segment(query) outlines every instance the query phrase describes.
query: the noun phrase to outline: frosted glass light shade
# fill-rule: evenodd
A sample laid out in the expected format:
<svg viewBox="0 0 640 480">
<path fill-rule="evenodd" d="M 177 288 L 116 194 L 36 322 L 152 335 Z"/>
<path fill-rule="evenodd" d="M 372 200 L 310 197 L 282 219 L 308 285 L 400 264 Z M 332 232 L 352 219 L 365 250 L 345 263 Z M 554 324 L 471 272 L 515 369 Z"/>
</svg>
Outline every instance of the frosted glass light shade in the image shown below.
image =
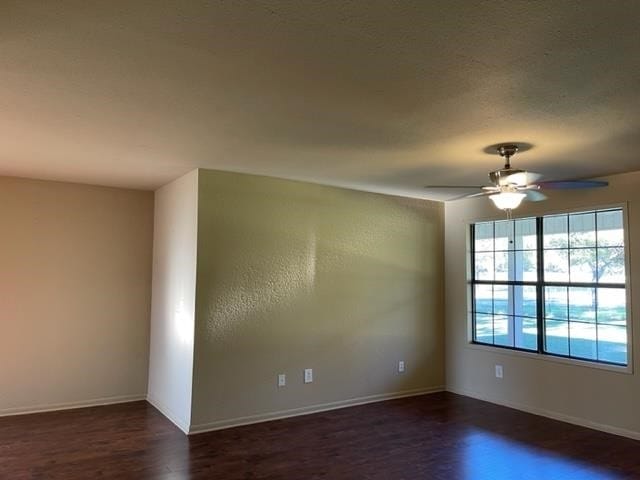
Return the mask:
<svg viewBox="0 0 640 480">
<path fill-rule="evenodd" d="M 520 205 L 526 194 L 518 192 L 503 192 L 488 196 L 492 200 L 496 207 L 502 210 L 511 210 L 516 208 Z"/>
</svg>

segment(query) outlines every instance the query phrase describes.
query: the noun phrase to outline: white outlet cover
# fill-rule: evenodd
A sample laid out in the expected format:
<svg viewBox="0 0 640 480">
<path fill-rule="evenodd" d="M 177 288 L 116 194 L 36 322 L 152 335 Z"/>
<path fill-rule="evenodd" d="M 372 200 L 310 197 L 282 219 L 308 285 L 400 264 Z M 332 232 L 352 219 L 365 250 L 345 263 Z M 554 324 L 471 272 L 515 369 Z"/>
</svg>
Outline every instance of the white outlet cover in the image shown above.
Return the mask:
<svg viewBox="0 0 640 480">
<path fill-rule="evenodd" d="M 311 369 L 305 369 L 304 372 L 304 383 L 312 383 L 313 381 L 313 370 Z"/>
<path fill-rule="evenodd" d="M 282 387 L 286 386 L 286 375 L 284 374 L 279 374 L 278 377 L 278 387 Z"/>
<path fill-rule="evenodd" d="M 495 365 L 495 374 L 496 378 L 503 378 L 503 366 L 501 365 Z"/>
<path fill-rule="evenodd" d="M 403 361 L 399 361 L 398 364 L 398 372 L 400 373 L 404 373 L 405 371 L 405 362 Z"/>
</svg>

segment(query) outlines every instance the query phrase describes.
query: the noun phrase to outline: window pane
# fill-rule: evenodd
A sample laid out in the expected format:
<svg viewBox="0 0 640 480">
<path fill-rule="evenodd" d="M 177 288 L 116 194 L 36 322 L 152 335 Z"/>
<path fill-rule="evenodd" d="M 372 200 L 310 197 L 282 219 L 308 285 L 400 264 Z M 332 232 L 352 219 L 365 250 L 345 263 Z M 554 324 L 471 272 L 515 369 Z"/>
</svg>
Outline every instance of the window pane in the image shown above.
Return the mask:
<svg viewBox="0 0 640 480">
<path fill-rule="evenodd" d="M 543 240 L 544 248 L 568 248 L 568 226 L 567 215 L 559 215 L 557 216 L 545 216 L 543 219 L 543 226 L 544 236 Z"/>
<path fill-rule="evenodd" d="M 493 251 L 493 222 L 487 222 L 485 223 L 479 223 L 475 224 L 474 232 L 475 238 L 475 242 L 474 247 L 476 252 L 483 251 Z"/>
<path fill-rule="evenodd" d="M 511 314 L 509 303 L 509 291 L 510 287 L 503 285 L 494 285 L 494 290 L 493 294 L 494 302 L 494 314 Z"/>
<path fill-rule="evenodd" d="M 599 360 L 623 364 L 627 364 L 627 331 L 626 327 L 606 325 L 597 325 L 598 343 L 598 358 Z"/>
<path fill-rule="evenodd" d="M 493 253 L 476 253 L 475 258 L 475 278 L 478 280 L 493 280 L 494 272 L 494 262 Z"/>
<path fill-rule="evenodd" d="M 624 246 L 623 215 L 621 210 L 616 210 L 612 211 L 597 212 L 597 240 L 598 246 Z"/>
<path fill-rule="evenodd" d="M 586 322 L 595 322 L 596 312 L 596 288 L 569 287 L 569 314 L 570 320 L 578 320 Z"/>
<path fill-rule="evenodd" d="M 598 248 L 598 281 L 605 283 L 617 283 L 624 284 L 626 280 L 625 275 L 624 248 L 618 247 L 607 247 L 603 248 Z"/>
<path fill-rule="evenodd" d="M 537 317 L 537 298 L 536 287 L 532 286 L 514 286 L 512 292 L 513 296 L 514 310 L 513 314 L 518 316 Z"/>
<path fill-rule="evenodd" d="M 596 325 L 587 323 L 577 322 L 570 322 L 570 352 L 571 356 L 589 359 L 597 359 L 596 330 Z"/>
<path fill-rule="evenodd" d="M 626 292 L 624 288 L 597 288 L 597 319 L 598 323 L 605 323 L 615 325 L 626 326 Z"/>
<path fill-rule="evenodd" d="M 577 214 L 573 214 L 569 216 L 570 247 L 595 247 L 596 243 L 595 222 L 595 213 L 591 213 Z"/>
<path fill-rule="evenodd" d="M 568 322 L 562 321 L 551 320 L 545 319 L 545 350 L 549 353 L 564 355 L 569 355 L 568 338 Z"/>
<path fill-rule="evenodd" d="M 475 285 L 475 289 L 474 296 L 475 303 L 474 310 L 477 312 L 491 314 L 493 311 L 493 306 L 492 302 L 493 294 L 493 289 L 492 285 Z"/>
<path fill-rule="evenodd" d="M 513 235 L 513 227 L 514 229 L 513 221 L 496 221 L 495 224 L 495 250 L 498 251 L 512 250 L 514 246 Z"/>
<path fill-rule="evenodd" d="M 533 251 L 518 251 L 514 252 L 515 260 L 515 280 L 520 281 L 530 281 L 534 282 L 537 281 L 537 253 L 534 249 Z"/>
<path fill-rule="evenodd" d="M 523 348 L 531 350 L 537 350 L 537 320 L 534 318 L 529 318 L 514 316 L 515 346 L 518 348 Z"/>
<path fill-rule="evenodd" d="M 515 248 L 519 250 L 537 250 L 536 227 L 536 218 L 530 218 L 528 219 L 515 220 Z"/>
<path fill-rule="evenodd" d="M 495 280 L 507 281 L 508 280 L 513 280 L 514 275 L 513 271 L 514 263 L 514 252 L 495 252 L 495 274 L 494 276 Z"/>
<path fill-rule="evenodd" d="M 584 248 L 582 249 L 571 249 L 569 253 L 570 259 L 570 282 L 592 283 L 596 282 L 597 265 L 596 258 L 596 248 Z"/>
<path fill-rule="evenodd" d="M 569 282 L 568 254 L 568 250 L 544 250 L 544 277 L 546 281 L 563 282 Z"/>
<path fill-rule="evenodd" d="M 493 316 L 490 314 L 475 314 L 475 341 L 486 343 L 493 344 Z"/>
<path fill-rule="evenodd" d="M 503 315 L 494 315 L 494 344 L 498 345 L 507 346 L 514 346 L 510 333 L 509 325 L 510 321 L 510 317 Z"/>
<path fill-rule="evenodd" d="M 567 287 L 545 287 L 545 317 L 550 319 L 563 320 L 568 320 L 568 292 Z"/>
</svg>

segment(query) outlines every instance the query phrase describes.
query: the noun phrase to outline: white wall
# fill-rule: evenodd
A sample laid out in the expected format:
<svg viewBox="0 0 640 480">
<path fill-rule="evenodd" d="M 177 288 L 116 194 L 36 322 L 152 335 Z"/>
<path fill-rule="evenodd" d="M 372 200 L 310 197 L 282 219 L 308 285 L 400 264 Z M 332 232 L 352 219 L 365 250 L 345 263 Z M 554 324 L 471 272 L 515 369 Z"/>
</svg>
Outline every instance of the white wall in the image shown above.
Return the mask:
<svg viewBox="0 0 640 480">
<path fill-rule="evenodd" d="M 0 415 L 122 401 L 145 398 L 147 381 L 151 253 L 153 210 L 153 196 L 147 192 L 64 183 L 0 177 Z"/>
<path fill-rule="evenodd" d="M 466 298 L 467 292 L 466 261 L 467 223 L 482 219 L 505 218 L 486 198 L 446 203 L 445 210 L 446 371 L 449 390 L 582 424 L 640 438 L 640 377 L 636 374 L 617 373 L 591 367 L 571 365 L 493 349 L 482 349 L 469 345 L 467 332 L 468 318 Z M 628 202 L 630 274 L 632 284 L 640 281 L 640 216 L 640 172 L 609 177 L 610 184 L 608 188 L 580 191 L 550 192 L 548 201 L 524 205 L 516 211 L 518 216 L 541 214 L 576 208 L 590 208 Z M 640 288 L 631 293 L 632 313 L 630 317 L 633 327 L 633 368 L 636 373 L 640 367 L 640 318 L 637 307 L 640 303 Z M 504 380 L 495 379 L 494 364 L 504 365 Z"/>
<path fill-rule="evenodd" d="M 197 243 L 198 174 L 195 170 L 161 188 L 155 192 L 155 203 L 153 253 L 153 279 L 151 317 L 150 353 L 148 399 L 152 403 L 183 430 L 187 433 L 191 420 L 191 405 L 194 335 L 194 317 Z"/>
</svg>

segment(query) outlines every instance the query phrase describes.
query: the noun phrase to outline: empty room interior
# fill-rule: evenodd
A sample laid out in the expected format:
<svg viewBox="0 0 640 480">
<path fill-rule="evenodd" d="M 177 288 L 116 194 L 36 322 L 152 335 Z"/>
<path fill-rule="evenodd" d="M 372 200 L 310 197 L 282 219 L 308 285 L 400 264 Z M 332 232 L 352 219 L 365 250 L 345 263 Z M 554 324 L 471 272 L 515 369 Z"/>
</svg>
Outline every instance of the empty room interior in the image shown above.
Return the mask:
<svg viewBox="0 0 640 480">
<path fill-rule="evenodd" d="M 640 1 L 537 1 L 129 1 L 100 2 L 13 0 L 2 2 L 0 53 L 0 479 L 160 479 L 609 480 L 640 478 L 640 289 L 640 206 Z"/>
</svg>

